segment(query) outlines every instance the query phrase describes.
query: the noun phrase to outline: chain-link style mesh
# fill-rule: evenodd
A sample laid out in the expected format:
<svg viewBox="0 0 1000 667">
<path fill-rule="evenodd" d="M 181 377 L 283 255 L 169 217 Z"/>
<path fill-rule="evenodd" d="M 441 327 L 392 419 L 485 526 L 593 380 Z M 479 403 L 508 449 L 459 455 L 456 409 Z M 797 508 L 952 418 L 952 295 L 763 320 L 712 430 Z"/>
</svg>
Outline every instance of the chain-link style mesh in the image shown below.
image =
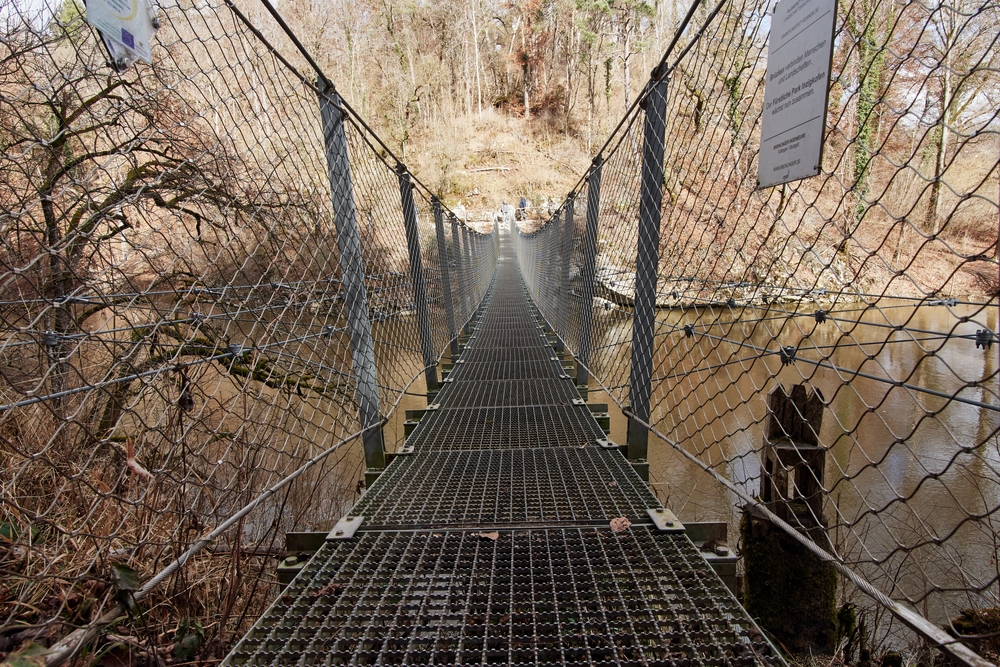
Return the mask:
<svg viewBox="0 0 1000 667">
<path fill-rule="evenodd" d="M 177 2 L 161 12 L 152 67 L 141 63 L 117 75 L 95 33 L 69 2 L 45 25 L 11 19 L 0 35 L 0 474 L 0 641 L 5 652 L 28 638 L 45 644 L 102 618 L 128 597 L 144 598 L 139 649 L 171 640 L 177 619 L 194 618 L 221 655 L 275 594 L 274 563 L 287 531 L 327 529 L 354 502 L 366 463 L 358 435 L 382 424 L 361 424 L 338 225 L 353 224 L 360 249 L 364 291 L 382 415 L 391 415 L 405 392 L 422 392 L 425 369 L 397 169 L 393 156 L 367 126 L 330 91 L 322 94 L 342 123 L 351 174 L 329 170 L 332 129 L 321 122 L 320 97 L 308 64 L 264 6 Z M 444 301 L 452 299 L 458 328 L 465 324 L 485 294 L 497 260 L 496 236 L 469 229 L 444 208 L 444 255 L 439 251 L 431 202 L 418 182 L 416 207 L 432 356 L 444 353 L 451 338 Z M 356 220 L 331 202 L 351 194 Z M 61 649 L 77 650 L 85 637 L 77 633 Z M 451 293 L 443 292 L 441 273 L 449 269 Z M 331 176 L 352 188 L 331 192 Z"/>
<path fill-rule="evenodd" d="M 631 345 L 640 333 L 653 336 L 653 364 L 636 372 L 651 378 L 649 475 L 683 519 L 735 519 L 737 506 L 762 500 L 766 508 L 786 507 L 791 532 L 825 526 L 817 543 L 840 568 L 937 624 L 946 624 L 964 609 L 998 606 L 1000 462 L 997 332 L 998 118 L 1000 8 L 990 3 L 843 2 L 836 23 L 829 114 L 820 176 L 761 190 L 756 182 L 771 2 L 724 0 L 714 6 L 693 8 L 692 21 L 662 75 L 668 78 L 655 325 L 653 332 L 632 331 L 645 111 L 636 104 L 558 213 L 538 229 L 516 234 L 518 256 L 533 298 L 562 339 L 619 406 L 630 406 Z M 821 398 L 822 425 L 800 407 L 795 414 L 812 426 L 792 434 L 768 407 L 768 394 L 800 384 Z M 789 457 L 767 457 L 766 443 L 809 441 L 826 460 L 822 476 L 801 447 Z M 598 201 L 593 269 L 587 266 L 586 208 Z M 879 638 L 902 642 L 898 621 L 882 623 Z M 701 484 L 691 474 L 700 467 L 722 484 Z M 860 604 L 856 589 L 848 584 L 842 595 Z M 572 201 L 572 225 L 564 223 Z"/>
</svg>

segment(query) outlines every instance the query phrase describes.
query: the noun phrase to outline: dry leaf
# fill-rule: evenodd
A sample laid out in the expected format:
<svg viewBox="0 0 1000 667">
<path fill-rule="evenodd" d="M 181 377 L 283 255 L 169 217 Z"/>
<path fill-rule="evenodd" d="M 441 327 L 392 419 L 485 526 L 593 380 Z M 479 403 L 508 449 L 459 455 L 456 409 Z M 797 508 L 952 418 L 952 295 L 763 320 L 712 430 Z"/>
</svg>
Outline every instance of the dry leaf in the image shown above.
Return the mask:
<svg viewBox="0 0 1000 667">
<path fill-rule="evenodd" d="M 608 481 L 608 486 L 613 487 L 617 486 L 617 482 L 613 480 L 609 482 Z"/>
<path fill-rule="evenodd" d="M 318 596 L 338 596 L 347 587 L 347 583 L 339 583 L 331 582 L 320 589 L 316 594 Z"/>
<path fill-rule="evenodd" d="M 135 460 L 134 451 L 134 445 L 131 438 L 126 438 L 125 444 L 126 452 L 126 459 L 127 467 L 134 473 L 139 476 L 149 480 L 153 480 L 153 475 Z"/>
<path fill-rule="evenodd" d="M 623 516 L 615 518 L 610 521 L 610 526 L 615 533 L 619 533 L 623 532 L 628 529 L 631 525 L 631 521 Z"/>
<path fill-rule="evenodd" d="M 499 538 L 499 534 L 496 530 L 491 532 L 482 532 L 477 535 L 481 538 L 495 541 Z"/>
</svg>

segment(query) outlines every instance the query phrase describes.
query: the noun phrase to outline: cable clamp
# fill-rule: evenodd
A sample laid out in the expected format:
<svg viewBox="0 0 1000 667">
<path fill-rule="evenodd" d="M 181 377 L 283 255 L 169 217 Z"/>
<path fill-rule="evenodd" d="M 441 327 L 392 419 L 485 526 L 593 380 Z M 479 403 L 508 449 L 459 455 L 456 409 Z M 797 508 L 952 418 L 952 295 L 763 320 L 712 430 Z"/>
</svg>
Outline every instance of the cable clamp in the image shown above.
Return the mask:
<svg viewBox="0 0 1000 667">
<path fill-rule="evenodd" d="M 977 349 L 981 348 L 984 349 L 991 349 L 993 343 L 996 339 L 995 334 L 989 329 L 976 330 L 976 342 L 975 344 Z"/>
<path fill-rule="evenodd" d="M 235 358 L 241 358 L 250 353 L 250 348 L 246 348 L 242 345 L 233 343 L 228 345 L 228 352 Z"/>
<path fill-rule="evenodd" d="M 791 364 L 795 360 L 796 354 L 796 350 L 795 346 L 790 345 L 788 346 L 779 347 L 779 354 L 781 362 L 783 366 Z"/>
</svg>

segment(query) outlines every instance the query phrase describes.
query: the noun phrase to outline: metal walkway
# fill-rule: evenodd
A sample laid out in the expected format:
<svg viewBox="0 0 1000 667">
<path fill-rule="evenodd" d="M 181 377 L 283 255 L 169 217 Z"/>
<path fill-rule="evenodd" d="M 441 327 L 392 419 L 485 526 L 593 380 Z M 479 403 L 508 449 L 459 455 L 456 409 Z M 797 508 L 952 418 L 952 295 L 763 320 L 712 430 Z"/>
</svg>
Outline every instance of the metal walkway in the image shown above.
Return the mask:
<svg viewBox="0 0 1000 667">
<path fill-rule="evenodd" d="M 509 234 L 503 233 L 499 267 L 468 343 L 437 397 L 407 441 L 405 454 L 397 457 L 285 591 L 226 659 L 225 665 L 450 664 L 500 665 L 581 664 L 620 665 L 781 665 L 781 660 L 684 532 L 658 529 L 652 517 L 660 506 L 619 450 L 601 447 L 604 434 L 555 355 L 522 282 Z M 618 534 L 609 527 L 610 519 L 625 516 L 633 525 Z"/>
</svg>

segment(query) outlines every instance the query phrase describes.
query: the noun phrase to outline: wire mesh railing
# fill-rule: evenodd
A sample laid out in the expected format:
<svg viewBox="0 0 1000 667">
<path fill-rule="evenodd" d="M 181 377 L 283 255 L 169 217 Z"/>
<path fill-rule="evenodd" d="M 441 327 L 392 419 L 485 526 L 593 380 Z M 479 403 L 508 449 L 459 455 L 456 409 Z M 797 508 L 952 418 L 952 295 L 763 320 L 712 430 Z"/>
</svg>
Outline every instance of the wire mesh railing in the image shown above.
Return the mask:
<svg viewBox="0 0 1000 667">
<path fill-rule="evenodd" d="M 878 646 L 902 646 L 917 637 L 973 663 L 976 658 L 938 629 L 943 625 L 955 637 L 978 634 L 949 624 L 965 610 L 998 607 L 1000 528 L 1000 398 L 997 347 L 998 117 L 1000 9 L 993 3 L 844 2 L 839 6 L 833 51 L 830 107 L 819 176 L 762 190 L 756 182 L 771 1 L 723 0 L 710 6 L 695 2 L 671 50 L 561 209 L 539 228 L 524 224 L 514 238 L 528 288 L 546 319 L 578 360 L 578 385 L 593 379 L 629 417 L 626 448 L 685 520 L 739 520 L 739 506 L 755 507 L 843 574 L 839 599 L 867 609 L 870 639 Z M 779 401 L 767 397 L 779 387 L 793 402 L 801 433 L 775 426 Z M 822 407 L 812 415 L 794 395 L 797 384 Z M 715 483 L 698 483 L 703 470 Z"/>
<path fill-rule="evenodd" d="M 383 445 L 379 429 L 407 393 L 424 393 L 436 380 L 435 366 L 486 293 L 497 259 L 496 236 L 467 227 L 406 172 L 374 132 L 339 97 L 268 5 L 202 1 L 162 7 L 152 63 L 116 73 L 76 2 L 64 3 L 49 19 L 27 19 L 5 2 L 0 43 L 0 474 L 0 653 L 30 641 L 53 647 L 45 660 L 51 665 L 92 646 L 93 630 L 128 617 L 133 622 L 110 643 L 153 659 L 158 651 L 221 657 L 275 595 L 274 561 L 288 532 L 329 528 L 355 500 L 366 475 L 377 474 Z"/>
</svg>

